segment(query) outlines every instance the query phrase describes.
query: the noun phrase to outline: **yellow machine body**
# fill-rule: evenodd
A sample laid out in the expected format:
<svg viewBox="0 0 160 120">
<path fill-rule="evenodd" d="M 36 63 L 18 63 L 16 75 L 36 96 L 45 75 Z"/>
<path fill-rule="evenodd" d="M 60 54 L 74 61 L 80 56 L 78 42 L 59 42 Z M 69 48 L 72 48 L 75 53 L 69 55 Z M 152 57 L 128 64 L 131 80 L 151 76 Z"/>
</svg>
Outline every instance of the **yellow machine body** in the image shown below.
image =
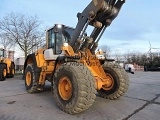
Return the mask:
<svg viewBox="0 0 160 120">
<path fill-rule="evenodd" d="M 6 78 L 6 77 L 10 78 L 14 77 L 15 71 L 15 66 L 14 62 L 10 59 L 6 57 L 6 50 L 4 49 L 0 49 L 0 81 L 4 81 Z"/>
<path fill-rule="evenodd" d="M 64 111 L 71 114 L 79 113 L 89 108 L 93 103 L 96 97 L 96 91 L 101 97 L 111 99 L 116 99 L 123 95 L 127 91 L 129 83 L 129 79 L 127 73 L 117 64 L 112 62 L 114 60 L 109 60 L 102 56 L 103 59 L 99 58 L 98 55 L 104 55 L 100 52 L 95 54 L 100 39 L 105 30 L 112 22 L 117 16 L 122 6 L 125 2 L 125 0 L 114 0 L 110 1 L 106 0 L 92 0 L 89 5 L 85 8 L 83 12 L 77 14 L 78 20 L 77 25 L 75 29 L 61 24 L 56 24 L 52 27 L 46 31 L 46 46 L 27 56 L 24 65 L 24 73 L 25 85 L 27 92 L 32 93 L 43 91 L 46 79 L 51 82 L 52 90 L 54 97 L 54 99 L 58 106 Z M 86 30 L 88 26 L 92 26 L 93 30 L 90 35 L 87 35 Z"/>
<path fill-rule="evenodd" d="M 111 86 L 112 83 L 113 85 L 111 78 L 108 76 L 106 74 L 103 69 L 99 60 L 96 56 L 91 54 L 90 50 L 87 50 L 85 54 L 84 55 L 80 55 L 79 53 L 81 59 L 77 62 L 76 62 L 72 64 L 79 65 L 77 64 L 81 63 L 88 67 L 88 68 L 91 72 L 95 78 L 96 82 L 95 80 L 96 89 L 100 90 L 103 86 Z M 40 76 L 38 82 L 39 80 L 39 84 L 44 85 L 45 81 L 45 80 L 49 80 L 46 78 L 46 74 L 47 75 L 51 76 L 52 73 L 55 68 L 56 67 L 57 67 L 56 69 L 62 64 L 60 63 L 59 62 L 57 66 L 53 65 L 55 64 L 55 61 L 49 61 L 45 60 L 44 55 L 44 50 L 47 48 L 42 48 L 40 49 L 34 53 L 36 60 L 37 61 L 33 61 L 33 59 L 29 57 L 28 58 L 26 62 L 28 64 L 36 64 L 33 62 L 36 62 L 38 68 L 41 68 Z M 78 54 L 75 54 L 71 46 L 69 45 L 67 46 L 62 46 L 62 50 L 64 51 L 66 56 L 74 56 Z"/>
</svg>

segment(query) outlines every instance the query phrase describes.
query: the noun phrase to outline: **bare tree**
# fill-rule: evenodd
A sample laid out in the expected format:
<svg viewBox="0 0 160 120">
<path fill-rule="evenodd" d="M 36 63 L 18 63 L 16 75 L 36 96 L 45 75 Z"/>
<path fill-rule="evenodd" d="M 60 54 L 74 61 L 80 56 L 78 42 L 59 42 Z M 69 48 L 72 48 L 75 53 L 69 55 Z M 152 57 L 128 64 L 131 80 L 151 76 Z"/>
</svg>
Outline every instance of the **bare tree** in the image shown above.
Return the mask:
<svg viewBox="0 0 160 120">
<path fill-rule="evenodd" d="M 131 54 L 128 50 L 128 52 L 124 54 L 124 58 L 127 63 L 131 63 Z"/>
<path fill-rule="evenodd" d="M 145 65 L 145 64 L 148 60 L 147 55 L 146 54 L 142 54 L 140 57 L 140 65 Z"/>
<path fill-rule="evenodd" d="M 27 16 L 21 14 L 17 14 L 11 13 L 12 14 L 7 14 L 0 22 L 0 30 L 8 36 L 9 40 L 15 42 L 19 46 L 22 51 L 24 51 L 25 59 L 29 53 L 33 52 L 33 49 L 45 40 L 42 38 L 44 37 L 44 33 L 40 31 L 39 30 L 41 22 L 40 22 L 36 16 L 35 17 Z"/>
<path fill-rule="evenodd" d="M 6 34 L 8 33 L 0 33 L 0 43 L 3 47 L 5 49 L 9 49 L 14 46 L 15 42 L 11 40 L 10 39 L 8 35 Z"/>
<path fill-rule="evenodd" d="M 123 56 L 119 53 L 117 52 L 115 52 L 115 59 L 114 57 L 115 61 L 119 62 L 118 63 L 123 61 L 123 57 L 122 59 Z"/>
<path fill-rule="evenodd" d="M 134 63 L 139 65 L 143 65 L 150 59 L 148 59 L 146 54 L 142 54 L 138 52 L 129 52 L 124 55 L 124 56 L 126 63 L 129 63 L 134 64 Z"/>
</svg>

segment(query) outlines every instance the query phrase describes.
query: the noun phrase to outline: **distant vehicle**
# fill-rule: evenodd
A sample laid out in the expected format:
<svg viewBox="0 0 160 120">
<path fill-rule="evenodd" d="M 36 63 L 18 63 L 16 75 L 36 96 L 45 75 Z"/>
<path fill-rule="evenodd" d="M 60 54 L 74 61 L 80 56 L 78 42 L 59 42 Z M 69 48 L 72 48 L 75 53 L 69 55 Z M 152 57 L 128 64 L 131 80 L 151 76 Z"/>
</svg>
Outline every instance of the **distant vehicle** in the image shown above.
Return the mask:
<svg viewBox="0 0 160 120">
<path fill-rule="evenodd" d="M 98 49 L 96 53 L 97 58 L 100 60 L 105 60 L 106 59 L 105 55 L 105 51 L 101 50 L 103 49 Z"/>
<path fill-rule="evenodd" d="M 160 71 L 160 66 L 156 66 L 146 65 L 144 67 L 144 71 Z"/>
<path fill-rule="evenodd" d="M 125 64 L 125 68 L 124 66 L 125 71 L 130 73 L 134 74 L 135 70 L 134 66 L 132 65 L 134 64 Z"/>
<path fill-rule="evenodd" d="M 146 61 L 146 63 L 144 65 L 144 71 L 160 71 L 160 57 L 157 56 L 153 58 Z"/>
<path fill-rule="evenodd" d="M 1 48 L 0 49 L 0 81 L 3 81 L 7 78 L 5 77 L 9 78 L 13 78 L 15 73 L 15 64 L 11 59 L 7 57 L 6 52 L 6 50 Z"/>
</svg>

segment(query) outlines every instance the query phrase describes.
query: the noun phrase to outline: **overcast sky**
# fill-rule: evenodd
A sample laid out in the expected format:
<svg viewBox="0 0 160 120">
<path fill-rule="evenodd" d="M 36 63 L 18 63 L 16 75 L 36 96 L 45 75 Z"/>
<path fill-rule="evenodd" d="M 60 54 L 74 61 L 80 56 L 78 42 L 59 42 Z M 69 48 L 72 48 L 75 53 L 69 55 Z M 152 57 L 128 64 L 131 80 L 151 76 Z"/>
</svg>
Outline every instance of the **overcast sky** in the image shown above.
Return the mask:
<svg viewBox="0 0 160 120">
<path fill-rule="evenodd" d="M 100 45 L 107 45 L 111 49 L 112 53 L 116 52 L 117 53 L 132 52 L 132 51 L 144 53 L 144 52 L 148 52 L 150 46 L 149 44 L 149 40 L 151 43 L 151 47 L 158 48 L 160 48 L 160 13 L 160 0 L 153 0 L 155 1 L 147 0 L 126 0 L 126 2 L 123 6 L 118 17 L 115 19 L 109 28 L 107 28 L 99 44 Z M 56 23 L 60 23 L 64 24 L 68 26 L 75 27 L 77 22 L 77 18 L 76 16 L 78 12 L 82 12 L 85 7 L 89 4 L 91 0 L 78 0 L 80 1 L 72 0 L 0 0 L 0 19 L 8 13 L 18 13 L 25 14 L 31 16 L 37 15 L 40 21 L 43 21 L 43 26 L 44 28 L 53 26 Z M 155 49 L 152 51 L 156 51 L 159 49 Z"/>
</svg>

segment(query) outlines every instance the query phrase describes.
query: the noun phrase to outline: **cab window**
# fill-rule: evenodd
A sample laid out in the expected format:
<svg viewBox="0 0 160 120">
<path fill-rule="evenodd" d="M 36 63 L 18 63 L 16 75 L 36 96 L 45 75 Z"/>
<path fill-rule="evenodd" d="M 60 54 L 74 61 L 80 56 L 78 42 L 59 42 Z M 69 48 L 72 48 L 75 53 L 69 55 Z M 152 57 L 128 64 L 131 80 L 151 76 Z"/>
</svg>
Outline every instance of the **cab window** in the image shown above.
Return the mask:
<svg viewBox="0 0 160 120">
<path fill-rule="evenodd" d="M 53 48 L 54 50 L 54 44 L 55 38 L 55 34 L 53 29 L 52 29 L 48 31 L 48 48 Z"/>
<path fill-rule="evenodd" d="M 71 39 L 73 31 L 75 30 L 67 27 L 65 27 L 62 31 L 62 36 L 64 40 L 64 42 L 69 43 Z"/>
</svg>

